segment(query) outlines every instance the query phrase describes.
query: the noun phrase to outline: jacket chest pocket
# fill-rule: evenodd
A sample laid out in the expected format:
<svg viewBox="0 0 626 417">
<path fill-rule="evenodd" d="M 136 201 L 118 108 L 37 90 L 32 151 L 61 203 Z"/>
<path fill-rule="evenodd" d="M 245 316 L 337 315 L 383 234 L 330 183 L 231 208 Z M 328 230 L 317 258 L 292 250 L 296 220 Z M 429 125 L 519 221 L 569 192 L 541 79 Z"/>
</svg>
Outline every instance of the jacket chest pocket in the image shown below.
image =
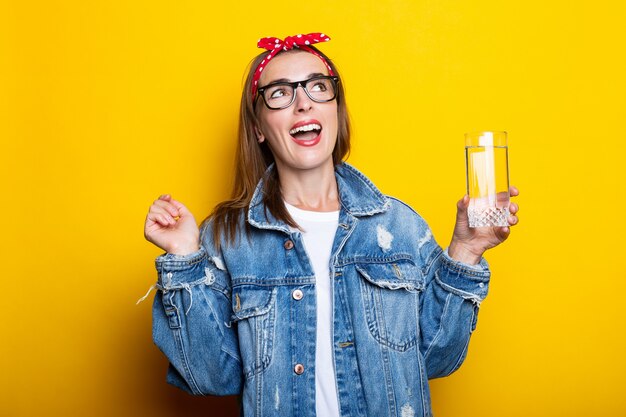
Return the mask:
<svg viewBox="0 0 626 417">
<path fill-rule="evenodd" d="M 275 331 L 275 309 L 277 288 L 270 288 L 251 285 L 242 285 L 233 288 L 232 297 L 232 320 L 237 326 L 240 352 L 243 363 L 243 370 L 245 378 L 249 378 L 261 372 L 269 366 L 272 360 Z"/>
<path fill-rule="evenodd" d="M 419 301 L 421 292 L 424 288 L 424 279 L 420 269 L 408 261 L 404 260 L 398 262 L 357 264 L 356 268 L 360 276 L 361 293 L 367 325 L 373 337 L 382 344 L 398 351 L 406 351 L 417 344 L 419 332 Z"/>
</svg>

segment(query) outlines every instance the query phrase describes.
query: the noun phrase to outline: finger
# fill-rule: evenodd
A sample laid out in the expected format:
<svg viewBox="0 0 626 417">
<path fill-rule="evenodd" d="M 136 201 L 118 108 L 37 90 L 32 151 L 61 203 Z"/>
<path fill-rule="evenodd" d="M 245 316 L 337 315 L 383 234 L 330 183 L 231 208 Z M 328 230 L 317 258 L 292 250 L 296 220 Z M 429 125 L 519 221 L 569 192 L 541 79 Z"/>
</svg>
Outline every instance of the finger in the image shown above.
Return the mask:
<svg viewBox="0 0 626 417">
<path fill-rule="evenodd" d="M 510 186 L 509 191 L 510 195 L 513 196 L 517 196 L 519 195 L 519 191 L 517 187 L 513 186 Z"/>
<path fill-rule="evenodd" d="M 159 218 L 164 220 L 163 225 L 171 225 L 176 224 L 176 220 L 175 219 L 165 207 L 159 207 L 161 206 L 152 205 L 149 213 L 155 214 L 155 218 Z"/>
<path fill-rule="evenodd" d="M 144 225 L 144 229 L 146 232 L 146 230 L 154 225 L 156 221 L 153 214 L 149 213 L 148 214 L 146 217 L 146 220 Z"/>
<path fill-rule="evenodd" d="M 167 212 L 163 211 L 150 211 L 147 218 L 153 222 L 165 227 L 176 224 L 176 222 Z"/>
<path fill-rule="evenodd" d="M 161 200 L 166 201 L 170 201 L 171 199 L 171 195 L 169 194 L 162 194 L 164 195 L 160 195 L 158 199 Z"/>
<path fill-rule="evenodd" d="M 507 239 L 510 234 L 510 228 L 508 227 L 498 227 L 495 231 L 495 233 L 498 239 L 502 242 Z"/>
<path fill-rule="evenodd" d="M 466 225 L 468 221 L 467 209 L 469 205 L 469 196 L 465 195 L 462 199 L 457 202 L 457 208 L 456 221 L 457 225 Z"/>
<path fill-rule="evenodd" d="M 172 205 L 176 208 L 179 213 L 179 215 L 191 215 L 191 213 L 184 204 L 183 205 L 180 201 L 172 199 L 171 202 Z"/>
<path fill-rule="evenodd" d="M 173 201 L 167 201 L 159 199 L 154 202 L 153 206 L 162 208 L 173 217 L 179 217 L 180 213 L 172 202 Z"/>
<path fill-rule="evenodd" d="M 150 212 L 156 213 L 158 214 L 162 214 L 171 219 L 174 220 L 178 213 L 177 212 L 174 208 L 170 206 L 154 205 L 150 207 Z"/>
<path fill-rule="evenodd" d="M 519 206 L 515 203 L 511 202 L 509 206 L 509 212 L 512 214 L 516 214 L 519 210 Z"/>
<path fill-rule="evenodd" d="M 175 224 L 175 221 L 168 216 L 167 216 L 163 214 L 158 214 L 157 217 L 159 224 L 160 224 L 166 227 L 170 225 Z"/>
<path fill-rule="evenodd" d="M 509 216 L 507 220 L 508 220 L 509 225 L 511 225 L 512 226 L 517 224 L 519 220 L 517 216 L 512 215 L 510 216 Z"/>
<path fill-rule="evenodd" d="M 469 204 L 469 197 L 470 196 L 466 195 L 464 197 L 457 202 L 457 209 L 460 210 L 466 210 Z"/>
<path fill-rule="evenodd" d="M 501 205 L 505 204 L 509 202 L 510 197 L 509 193 L 505 192 L 498 192 L 496 195 L 496 199 L 499 204 Z"/>
<path fill-rule="evenodd" d="M 147 232 L 147 229 L 151 228 L 156 224 L 160 226 L 163 226 L 160 221 L 159 219 L 159 215 L 155 213 L 148 213 L 146 220 L 144 229 Z M 147 233 L 146 235 L 147 238 Z"/>
</svg>

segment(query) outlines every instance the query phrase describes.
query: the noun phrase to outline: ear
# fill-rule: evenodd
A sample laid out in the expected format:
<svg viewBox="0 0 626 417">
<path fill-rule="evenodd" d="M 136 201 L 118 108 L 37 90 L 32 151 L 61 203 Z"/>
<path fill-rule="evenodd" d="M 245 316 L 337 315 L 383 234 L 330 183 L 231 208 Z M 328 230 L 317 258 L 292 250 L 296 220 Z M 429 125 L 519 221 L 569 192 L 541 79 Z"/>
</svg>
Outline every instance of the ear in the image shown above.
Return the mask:
<svg viewBox="0 0 626 417">
<path fill-rule="evenodd" d="M 263 134 L 260 129 L 256 126 L 254 126 L 254 131 L 257 139 L 259 143 L 263 143 L 265 139 L 264 135 Z"/>
</svg>

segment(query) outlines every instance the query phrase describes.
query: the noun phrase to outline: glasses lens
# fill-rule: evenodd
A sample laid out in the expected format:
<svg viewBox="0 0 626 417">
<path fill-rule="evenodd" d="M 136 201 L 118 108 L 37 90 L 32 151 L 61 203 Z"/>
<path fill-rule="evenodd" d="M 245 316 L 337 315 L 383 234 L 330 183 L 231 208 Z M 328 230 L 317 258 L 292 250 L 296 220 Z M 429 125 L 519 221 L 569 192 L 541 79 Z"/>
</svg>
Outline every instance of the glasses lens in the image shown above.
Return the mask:
<svg viewBox="0 0 626 417">
<path fill-rule="evenodd" d="M 264 92 L 264 97 L 265 101 L 270 108 L 277 109 L 287 106 L 291 102 L 294 91 L 292 86 L 287 84 L 276 84 L 266 88 Z"/>
<path fill-rule="evenodd" d="M 292 103 L 294 94 L 297 94 L 294 90 L 294 85 L 289 83 L 277 83 L 267 86 L 263 91 L 263 97 L 267 106 L 271 109 L 280 109 L 288 107 Z M 304 82 L 305 88 L 310 98 L 317 102 L 325 102 L 333 100 L 336 96 L 336 82 L 330 77 L 316 77 Z"/>
<path fill-rule="evenodd" d="M 335 84 L 331 78 L 315 78 L 310 80 L 306 84 L 306 89 L 313 100 L 323 102 L 332 100 L 335 96 Z"/>
</svg>

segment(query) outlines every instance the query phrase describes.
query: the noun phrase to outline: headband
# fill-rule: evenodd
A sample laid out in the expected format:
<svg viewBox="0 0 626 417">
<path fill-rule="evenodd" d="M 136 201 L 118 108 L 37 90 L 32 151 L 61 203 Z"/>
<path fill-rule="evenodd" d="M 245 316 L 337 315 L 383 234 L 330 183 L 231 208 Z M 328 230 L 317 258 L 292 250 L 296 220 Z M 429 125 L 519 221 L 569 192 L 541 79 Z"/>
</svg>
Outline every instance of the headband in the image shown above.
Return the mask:
<svg viewBox="0 0 626 417">
<path fill-rule="evenodd" d="M 287 51 L 296 48 L 309 52 L 321 59 L 327 68 L 331 76 L 335 75 L 327 61 L 317 52 L 307 45 L 330 41 L 329 37 L 322 33 L 310 33 L 308 34 L 299 34 L 295 36 L 287 36 L 284 40 L 273 37 L 267 37 L 259 39 L 257 46 L 270 51 L 270 52 L 257 67 L 253 76 L 252 93 L 252 99 L 255 99 L 259 80 L 262 72 L 267 63 L 277 54 L 281 51 Z"/>
</svg>

